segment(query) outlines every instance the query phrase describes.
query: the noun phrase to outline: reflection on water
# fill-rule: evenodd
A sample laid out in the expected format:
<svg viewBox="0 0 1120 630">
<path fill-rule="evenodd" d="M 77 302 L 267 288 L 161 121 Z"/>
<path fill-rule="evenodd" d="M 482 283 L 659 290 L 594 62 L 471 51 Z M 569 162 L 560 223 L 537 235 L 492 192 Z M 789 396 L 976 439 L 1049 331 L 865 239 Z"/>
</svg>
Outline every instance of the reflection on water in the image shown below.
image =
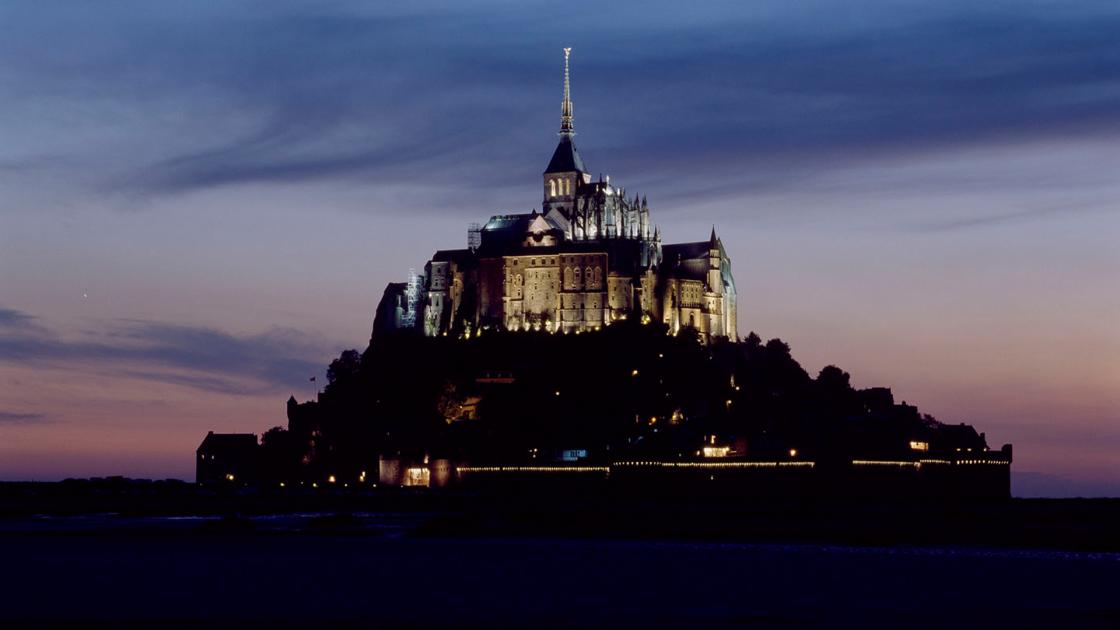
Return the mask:
<svg viewBox="0 0 1120 630">
<path fill-rule="evenodd" d="M 434 513 L 400 512 L 304 512 L 294 513 L 227 516 L 211 515 L 137 516 L 107 513 L 66 516 L 37 515 L 30 517 L 0 519 L 0 533 L 102 533 L 125 532 L 174 533 L 219 533 L 223 531 L 274 533 L 343 533 L 394 538 L 415 534 L 423 525 L 440 516 Z M 1015 549 L 967 546 L 865 546 L 800 543 L 793 544 L 667 541 L 616 541 L 600 543 L 620 546 L 639 544 L 649 546 L 669 545 L 685 549 L 735 551 L 763 550 L 794 554 L 914 557 L 958 559 L 1006 559 L 1089 560 L 1120 563 L 1120 553 L 1104 552 L 1083 552 L 1041 549 Z"/>
</svg>

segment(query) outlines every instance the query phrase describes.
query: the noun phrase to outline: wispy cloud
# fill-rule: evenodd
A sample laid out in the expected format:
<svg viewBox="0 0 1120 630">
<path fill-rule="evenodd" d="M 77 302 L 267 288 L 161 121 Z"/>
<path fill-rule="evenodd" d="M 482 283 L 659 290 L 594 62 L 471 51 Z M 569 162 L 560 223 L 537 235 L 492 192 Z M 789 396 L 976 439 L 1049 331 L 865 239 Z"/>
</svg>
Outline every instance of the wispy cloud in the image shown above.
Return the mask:
<svg viewBox="0 0 1120 630">
<path fill-rule="evenodd" d="M 6 411 L 0 410 L 0 425 L 11 424 L 25 424 L 41 422 L 45 420 L 44 414 L 37 413 L 19 412 Z"/>
<path fill-rule="evenodd" d="M 36 318 L 24 312 L 14 309 L 0 307 L 0 335 L 9 330 L 26 332 L 29 331 L 43 331 L 44 329 L 36 323 Z"/>
<path fill-rule="evenodd" d="M 1042 217 L 1069 213 L 1078 210 L 1077 208 L 1061 208 L 1047 207 L 1045 208 L 1036 208 L 979 216 L 972 216 L 924 223 L 917 226 L 918 231 L 939 232 L 947 232 L 1027 221 Z"/>
<path fill-rule="evenodd" d="M 308 376 L 319 374 L 331 354 L 326 343 L 300 331 L 276 328 L 260 334 L 238 335 L 212 328 L 143 321 L 118 320 L 93 331 L 87 331 L 81 339 L 67 339 L 44 327 L 12 326 L 0 330 L 0 361 L 22 365 L 41 364 L 94 371 L 99 373 L 171 383 L 203 390 L 230 393 L 278 392 L 306 384 Z M 29 322 L 35 318 L 14 309 L 3 309 L 0 321 Z"/>
<path fill-rule="evenodd" d="M 538 173 L 541 165 L 524 161 L 528 137 L 547 145 L 558 109 L 558 49 L 562 42 L 576 46 L 574 74 L 577 128 L 584 130 L 591 166 L 656 181 L 678 176 L 685 166 L 719 165 L 747 187 L 777 178 L 808 159 L 818 171 L 859 156 L 917 153 L 941 146 L 1120 131 L 1120 14 L 1112 3 L 1078 3 L 1078 7 L 868 2 L 836 14 L 827 3 L 726 5 L 709 14 L 655 1 L 637 14 L 623 7 L 585 11 L 579 2 L 566 21 L 541 20 L 536 5 L 502 3 L 454 10 L 427 3 L 391 10 L 343 2 L 312 11 L 279 4 L 265 16 L 219 3 L 191 13 L 129 1 L 82 15 L 81 21 L 59 20 L 54 10 L 25 4 L 0 25 L 0 73 L 22 97 L 2 113 L 5 120 L 30 120 L 16 106 L 74 119 L 79 127 L 97 127 L 104 112 L 116 114 L 108 144 L 59 142 L 88 157 L 92 169 L 112 162 L 112 187 L 145 194 L 171 194 L 231 185 L 345 179 L 369 185 L 400 179 L 439 177 L 442 184 L 462 188 Z M 41 41 L 66 37 L 76 45 L 43 51 Z M 21 133 L 7 147 L 18 163 Z M 73 102 L 97 104 L 75 112 Z M 114 160 L 102 159 L 107 146 L 114 150 Z"/>
</svg>

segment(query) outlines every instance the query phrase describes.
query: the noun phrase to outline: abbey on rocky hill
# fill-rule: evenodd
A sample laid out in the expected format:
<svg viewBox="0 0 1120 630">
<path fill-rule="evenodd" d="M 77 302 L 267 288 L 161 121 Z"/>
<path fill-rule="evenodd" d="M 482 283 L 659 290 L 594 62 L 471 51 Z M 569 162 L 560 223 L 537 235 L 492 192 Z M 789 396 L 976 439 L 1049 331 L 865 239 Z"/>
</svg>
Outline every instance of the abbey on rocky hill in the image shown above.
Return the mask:
<svg viewBox="0 0 1120 630">
<path fill-rule="evenodd" d="M 666 323 L 672 333 L 685 326 L 696 329 L 705 343 L 721 337 L 737 339 L 735 287 L 730 260 L 714 228 L 706 241 L 662 245 L 659 229 L 651 224 L 648 202 L 601 177 L 594 182 L 575 146 L 568 62 L 570 49 L 564 49 L 564 94 L 561 111 L 560 140 L 543 174 L 543 201 L 540 212 L 492 216 L 485 225 L 470 227 L 467 248 L 437 251 L 420 274 L 412 274 L 407 283 L 389 283 L 378 307 L 374 324 L 374 335 L 398 329 L 417 329 L 428 335 L 470 335 L 489 328 L 572 333 L 598 329 L 620 319 L 635 318 Z"/>
</svg>

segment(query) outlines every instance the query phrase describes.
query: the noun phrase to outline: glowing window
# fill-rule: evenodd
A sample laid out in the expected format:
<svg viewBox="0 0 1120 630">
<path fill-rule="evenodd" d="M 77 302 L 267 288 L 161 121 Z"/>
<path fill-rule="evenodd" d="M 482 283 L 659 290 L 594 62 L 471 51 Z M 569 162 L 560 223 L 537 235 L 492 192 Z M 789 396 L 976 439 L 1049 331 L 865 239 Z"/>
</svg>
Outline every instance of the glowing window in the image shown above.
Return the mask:
<svg viewBox="0 0 1120 630">
<path fill-rule="evenodd" d="M 556 188 L 556 181 L 549 179 L 549 193 L 550 197 L 554 197 L 557 193 Z"/>
<path fill-rule="evenodd" d="M 727 457 L 730 451 L 730 448 L 726 446 L 706 446 L 702 448 L 703 456 L 708 458 L 719 457 Z"/>
<path fill-rule="evenodd" d="M 426 468 L 415 467 L 407 469 L 404 481 L 404 486 L 420 486 L 427 487 L 430 483 L 430 471 Z"/>
</svg>

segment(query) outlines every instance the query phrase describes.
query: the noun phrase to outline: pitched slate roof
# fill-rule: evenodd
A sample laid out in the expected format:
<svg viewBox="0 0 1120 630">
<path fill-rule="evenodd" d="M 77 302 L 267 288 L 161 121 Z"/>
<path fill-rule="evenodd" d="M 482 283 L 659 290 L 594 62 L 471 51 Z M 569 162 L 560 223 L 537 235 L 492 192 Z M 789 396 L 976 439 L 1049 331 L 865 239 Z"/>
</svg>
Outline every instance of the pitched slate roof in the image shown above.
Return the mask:
<svg viewBox="0 0 1120 630">
<path fill-rule="evenodd" d="M 667 244 L 662 246 L 663 258 L 666 264 L 675 263 L 679 256 L 681 260 L 697 260 L 702 259 L 706 261 L 709 254 L 710 244 L 707 240 L 703 242 L 680 243 L 674 244 Z"/>
<path fill-rule="evenodd" d="M 433 262 L 443 262 L 450 261 L 459 262 L 473 256 L 473 252 L 469 249 L 456 249 L 452 250 L 437 250 L 430 260 Z"/>
<path fill-rule="evenodd" d="M 197 450 L 200 452 L 204 450 L 210 452 L 214 451 L 225 452 L 248 449 L 255 449 L 258 445 L 256 434 L 217 434 L 211 431 L 204 439 Z"/>
<path fill-rule="evenodd" d="M 570 134 L 562 134 L 561 138 L 547 167 L 544 173 L 553 173 L 577 171 L 583 173 L 588 172 L 573 142 Z"/>
<path fill-rule="evenodd" d="M 710 243 L 706 241 L 687 243 L 670 244 L 662 246 L 662 269 L 668 271 L 672 276 L 707 282 L 709 265 L 708 259 Z"/>
</svg>

